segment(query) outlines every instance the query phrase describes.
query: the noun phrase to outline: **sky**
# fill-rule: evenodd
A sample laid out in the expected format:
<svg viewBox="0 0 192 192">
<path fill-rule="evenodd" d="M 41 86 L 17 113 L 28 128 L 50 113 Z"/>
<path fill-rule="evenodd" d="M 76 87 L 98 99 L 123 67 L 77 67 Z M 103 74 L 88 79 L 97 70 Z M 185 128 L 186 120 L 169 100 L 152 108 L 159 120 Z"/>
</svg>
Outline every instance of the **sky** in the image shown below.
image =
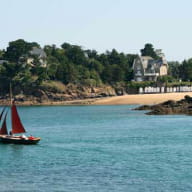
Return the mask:
<svg viewBox="0 0 192 192">
<path fill-rule="evenodd" d="M 151 43 L 157 49 L 162 49 L 166 56 L 167 60 L 172 61 L 182 61 L 186 59 L 192 58 L 192 0 L 101 0 L 5 0 L 0 0 L 0 49 L 6 49 L 9 42 L 19 39 L 23 39 L 29 42 L 37 42 L 42 46 L 56 44 L 58 47 L 65 42 L 82 46 L 85 49 L 94 49 L 101 53 L 107 50 L 111 51 L 114 47 L 119 52 L 138 54 L 146 43 Z"/>
</svg>

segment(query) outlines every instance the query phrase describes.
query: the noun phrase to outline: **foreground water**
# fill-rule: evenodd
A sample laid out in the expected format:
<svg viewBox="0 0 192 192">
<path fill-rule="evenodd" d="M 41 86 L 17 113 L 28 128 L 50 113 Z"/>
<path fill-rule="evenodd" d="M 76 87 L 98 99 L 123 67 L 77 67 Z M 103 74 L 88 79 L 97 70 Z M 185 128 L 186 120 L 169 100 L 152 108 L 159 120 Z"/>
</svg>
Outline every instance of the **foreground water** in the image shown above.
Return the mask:
<svg viewBox="0 0 192 192">
<path fill-rule="evenodd" d="M 192 116 L 148 116 L 140 111 L 132 111 L 133 106 L 55 106 L 53 107 L 20 107 L 19 112 L 28 131 L 34 135 L 42 137 L 42 141 L 37 146 L 11 145 L 0 144 L 0 191 L 12 191 L 16 192 L 25 191 L 55 191 L 78 192 L 115 192 L 140 191 L 144 192 L 153 191 L 192 191 Z"/>
</svg>

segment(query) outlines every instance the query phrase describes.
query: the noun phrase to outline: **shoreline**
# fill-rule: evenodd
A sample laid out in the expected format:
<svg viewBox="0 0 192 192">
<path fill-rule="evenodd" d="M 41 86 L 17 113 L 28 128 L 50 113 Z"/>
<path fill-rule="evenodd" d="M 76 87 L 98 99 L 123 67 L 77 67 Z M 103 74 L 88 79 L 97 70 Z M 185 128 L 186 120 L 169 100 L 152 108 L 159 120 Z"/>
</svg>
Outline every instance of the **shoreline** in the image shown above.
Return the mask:
<svg viewBox="0 0 192 192">
<path fill-rule="evenodd" d="M 141 105 L 150 104 L 148 105 L 158 104 L 164 102 L 168 100 L 172 100 L 177 101 L 183 99 L 184 99 L 185 96 L 188 95 L 192 97 L 192 92 L 181 92 L 177 93 L 170 93 L 152 94 L 144 94 L 130 95 L 126 95 L 108 98 L 103 98 L 94 102 L 93 104 L 98 105 L 136 105 Z"/>
<path fill-rule="evenodd" d="M 40 103 L 35 103 L 32 101 L 20 102 L 16 102 L 17 105 L 22 106 L 57 106 L 61 105 L 65 106 L 76 105 L 141 105 L 150 104 L 148 105 L 158 104 L 164 102 L 168 100 L 173 100 L 177 101 L 182 99 L 187 95 L 191 96 L 192 98 L 192 92 L 181 92 L 179 93 L 171 93 L 151 94 L 146 94 L 128 95 L 116 96 L 99 98 L 81 99 L 77 100 L 65 101 L 47 101 Z M 2 105 L 10 103 L 6 100 L 5 99 L 0 105 Z"/>
</svg>

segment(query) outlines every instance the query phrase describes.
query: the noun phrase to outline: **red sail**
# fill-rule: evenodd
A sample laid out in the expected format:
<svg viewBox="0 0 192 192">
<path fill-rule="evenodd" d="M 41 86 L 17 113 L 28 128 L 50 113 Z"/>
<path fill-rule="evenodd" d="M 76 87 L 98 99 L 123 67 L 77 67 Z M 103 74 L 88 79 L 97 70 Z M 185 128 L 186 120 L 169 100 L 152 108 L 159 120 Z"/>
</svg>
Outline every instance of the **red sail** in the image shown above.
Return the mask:
<svg viewBox="0 0 192 192">
<path fill-rule="evenodd" d="M 15 105 L 13 104 L 11 108 L 12 118 L 12 132 L 13 134 L 22 133 L 26 132 L 22 124 L 19 116 Z"/>
<path fill-rule="evenodd" d="M 6 112 L 2 126 L 0 130 L 0 134 L 3 135 L 8 135 L 7 127 L 6 122 L 6 118 L 7 114 Z"/>
</svg>

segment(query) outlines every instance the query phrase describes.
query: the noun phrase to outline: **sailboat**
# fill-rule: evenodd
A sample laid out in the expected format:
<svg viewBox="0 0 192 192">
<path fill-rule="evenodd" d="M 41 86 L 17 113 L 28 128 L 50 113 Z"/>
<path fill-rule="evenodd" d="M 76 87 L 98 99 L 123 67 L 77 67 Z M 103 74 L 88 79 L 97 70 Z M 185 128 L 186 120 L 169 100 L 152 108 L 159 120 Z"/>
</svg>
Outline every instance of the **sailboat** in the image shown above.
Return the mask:
<svg viewBox="0 0 192 192">
<path fill-rule="evenodd" d="M 13 100 L 11 107 L 11 118 L 12 130 L 9 132 L 12 134 L 8 134 L 7 126 L 6 123 L 6 119 L 8 111 L 6 112 L 5 112 L 6 108 L 4 107 L 0 115 L 0 122 L 3 116 L 4 115 L 4 117 L 0 131 L 0 142 L 4 143 L 21 144 L 36 144 L 40 141 L 40 137 L 35 137 L 31 136 L 27 137 L 25 135 L 17 136 L 13 134 L 18 134 L 25 133 L 26 131 L 20 119 L 19 115 L 17 111 L 17 108 L 14 102 Z M 5 116 L 4 114 L 5 113 Z"/>
</svg>

